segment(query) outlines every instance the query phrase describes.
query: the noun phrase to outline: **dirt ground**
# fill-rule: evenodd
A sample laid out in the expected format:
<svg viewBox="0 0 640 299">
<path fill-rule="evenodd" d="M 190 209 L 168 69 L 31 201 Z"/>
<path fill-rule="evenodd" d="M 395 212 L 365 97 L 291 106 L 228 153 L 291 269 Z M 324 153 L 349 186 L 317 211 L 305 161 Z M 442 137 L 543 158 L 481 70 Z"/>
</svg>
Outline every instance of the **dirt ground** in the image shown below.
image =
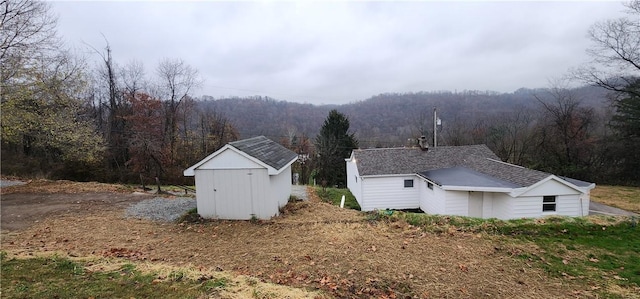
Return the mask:
<svg viewBox="0 0 640 299">
<path fill-rule="evenodd" d="M 72 256 L 98 256 L 205 269 L 223 270 L 289 286 L 321 290 L 335 298 L 576 298 L 595 297 L 586 286 L 574 280 L 549 277 L 541 270 L 513 257 L 521 248 L 482 234 L 470 234 L 453 231 L 444 234 L 426 233 L 403 222 L 390 223 L 370 221 L 360 212 L 342 209 L 320 202 L 312 195 L 312 200 L 289 204 L 281 217 L 268 221 L 215 221 L 197 224 L 164 223 L 124 218 L 124 207 L 145 197 L 129 193 L 97 192 L 71 194 L 23 193 L 17 189 L 11 194 L 2 194 L 2 250 L 24 255 L 46 252 L 58 252 Z"/>
</svg>

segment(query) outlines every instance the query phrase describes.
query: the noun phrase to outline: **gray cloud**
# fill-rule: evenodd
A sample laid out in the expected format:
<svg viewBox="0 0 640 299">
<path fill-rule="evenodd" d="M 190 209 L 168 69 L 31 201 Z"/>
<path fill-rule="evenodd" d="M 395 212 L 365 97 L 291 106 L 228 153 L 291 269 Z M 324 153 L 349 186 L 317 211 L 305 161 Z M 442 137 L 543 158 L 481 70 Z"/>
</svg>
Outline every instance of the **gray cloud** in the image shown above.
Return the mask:
<svg viewBox="0 0 640 299">
<path fill-rule="evenodd" d="M 116 62 L 123 64 L 135 59 L 144 63 L 148 74 L 152 74 L 158 61 L 163 58 L 181 58 L 199 70 L 206 82 L 196 95 L 227 96 L 265 95 L 284 100 L 315 103 L 342 103 L 359 100 L 384 92 L 405 92 L 425 90 L 454 90 L 473 89 L 509 92 L 521 87 L 545 87 L 550 78 L 563 76 L 568 69 L 586 61 L 585 51 L 589 44 L 586 33 L 590 25 L 599 20 L 621 16 L 623 7 L 615 2 L 299 2 L 52 2 L 52 8 L 60 17 L 59 32 L 72 46 L 83 48 L 82 41 L 98 48 L 104 47 L 103 33 L 109 39 Z"/>
</svg>

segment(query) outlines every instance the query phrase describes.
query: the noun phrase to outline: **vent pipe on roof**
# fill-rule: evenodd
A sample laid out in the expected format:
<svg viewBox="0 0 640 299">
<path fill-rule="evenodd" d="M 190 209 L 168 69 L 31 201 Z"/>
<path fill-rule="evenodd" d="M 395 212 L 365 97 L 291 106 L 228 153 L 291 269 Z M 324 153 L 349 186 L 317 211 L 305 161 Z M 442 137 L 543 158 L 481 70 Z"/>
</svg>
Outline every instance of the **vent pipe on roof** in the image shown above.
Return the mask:
<svg viewBox="0 0 640 299">
<path fill-rule="evenodd" d="M 428 144 L 426 136 L 423 135 L 418 139 L 418 143 L 421 149 L 421 150 L 426 151 L 428 150 Z"/>
</svg>

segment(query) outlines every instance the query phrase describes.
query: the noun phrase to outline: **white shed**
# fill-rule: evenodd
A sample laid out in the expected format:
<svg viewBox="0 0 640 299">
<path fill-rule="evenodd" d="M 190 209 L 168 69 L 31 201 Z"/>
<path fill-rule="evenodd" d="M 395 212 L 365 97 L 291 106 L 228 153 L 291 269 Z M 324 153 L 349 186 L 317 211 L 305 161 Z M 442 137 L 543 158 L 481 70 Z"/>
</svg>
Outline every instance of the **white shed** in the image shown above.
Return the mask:
<svg viewBox="0 0 640 299">
<path fill-rule="evenodd" d="M 184 171 L 184 176 L 195 176 L 197 207 L 198 212 L 203 218 L 249 220 L 253 217 L 261 219 L 268 219 L 279 214 L 279 208 L 287 204 L 291 191 L 291 165 L 298 158 L 296 153 L 263 136 L 259 136 L 230 143 Z"/>
<path fill-rule="evenodd" d="M 350 158 L 346 159 L 347 167 L 347 185 L 360 205 L 363 211 L 378 209 L 420 209 L 427 213 L 489 218 L 509 219 L 528 217 L 540 217 L 549 215 L 588 216 L 590 197 L 590 191 L 596 184 L 558 176 L 503 162 L 483 144 L 470 146 L 446 146 L 429 149 L 411 148 L 397 148 L 354 150 Z"/>
</svg>

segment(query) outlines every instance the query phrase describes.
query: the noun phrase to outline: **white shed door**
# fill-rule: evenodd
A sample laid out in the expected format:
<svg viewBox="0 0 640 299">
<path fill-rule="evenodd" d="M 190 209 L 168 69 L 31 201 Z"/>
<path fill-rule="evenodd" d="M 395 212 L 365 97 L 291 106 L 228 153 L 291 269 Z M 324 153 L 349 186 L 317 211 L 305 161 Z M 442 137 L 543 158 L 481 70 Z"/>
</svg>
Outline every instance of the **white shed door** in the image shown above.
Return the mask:
<svg viewBox="0 0 640 299">
<path fill-rule="evenodd" d="M 468 209 L 468 216 L 471 217 L 475 217 L 482 218 L 483 216 L 483 193 L 481 192 L 469 192 Z"/>
<path fill-rule="evenodd" d="M 255 172 L 251 169 L 227 169 L 223 170 L 214 170 L 215 201 L 217 216 L 223 219 L 251 219 L 252 215 L 258 214 L 259 209 L 256 205 L 256 199 L 259 197 L 257 185 L 254 178 Z"/>
</svg>

